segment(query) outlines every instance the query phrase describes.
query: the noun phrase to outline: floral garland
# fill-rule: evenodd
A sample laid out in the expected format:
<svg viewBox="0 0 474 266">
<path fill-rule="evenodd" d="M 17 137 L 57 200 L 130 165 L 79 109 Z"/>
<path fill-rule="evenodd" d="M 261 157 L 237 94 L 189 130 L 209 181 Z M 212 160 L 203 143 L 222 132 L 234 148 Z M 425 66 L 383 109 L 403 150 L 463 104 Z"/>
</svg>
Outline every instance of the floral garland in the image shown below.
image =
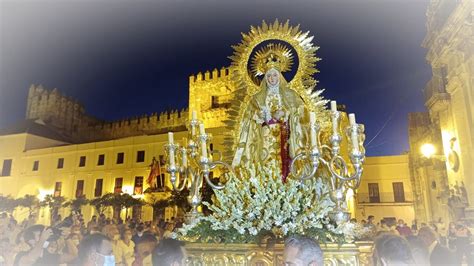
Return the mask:
<svg viewBox="0 0 474 266">
<path fill-rule="evenodd" d="M 256 165 L 247 169 L 240 169 L 239 177 L 228 174 L 228 181 L 224 189 L 215 191 L 215 197 L 212 203 L 203 202 L 213 213 L 208 216 L 204 216 L 190 224 L 186 224 L 180 230 L 177 237 L 187 241 L 198 242 L 253 243 L 259 243 L 262 237 L 270 234 L 273 238 L 280 239 L 286 236 L 295 234 L 304 235 L 310 235 L 318 239 L 322 242 L 344 242 L 351 241 L 354 237 L 353 232 L 349 223 L 337 226 L 329 220 L 328 213 L 333 209 L 334 205 L 329 196 L 329 187 L 319 178 L 302 182 L 290 179 L 286 183 L 282 183 L 280 169 L 274 164 L 264 166 Z"/>
</svg>

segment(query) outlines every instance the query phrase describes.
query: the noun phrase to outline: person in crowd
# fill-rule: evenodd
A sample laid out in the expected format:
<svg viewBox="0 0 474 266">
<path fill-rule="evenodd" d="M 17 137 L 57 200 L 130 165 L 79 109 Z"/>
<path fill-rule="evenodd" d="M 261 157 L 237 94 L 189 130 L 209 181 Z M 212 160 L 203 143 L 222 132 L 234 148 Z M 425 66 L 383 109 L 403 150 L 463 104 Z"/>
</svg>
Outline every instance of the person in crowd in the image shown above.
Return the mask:
<svg viewBox="0 0 474 266">
<path fill-rule="evenodd" d="M 285 246 L 283 258 L 284 261 L 284 265 L 288 265 L 301 266 L 305 265 L 314 266 L 323 266 L 323 253 L 320 247 L 318 242 L 313 239 L 308 237 L 296 236 L 290 236 L 285 242 Z"/>
<path fill-rule="evenodd" d="M 403 237 L 387 233 L 385 233 L 377 237 L 374 242 L 373 261 L 373 265 L 377 266 L 380 265 L 388 266 L 393 265 L 401 266 L 404 265 L 414 265 L 415 263 L 410 247 L 408 243 Z"/>
<path fill-rule="evenodd" d="M 135 258 L 134 257 L 134 251 L 135 245 L 133 241 L 131 240 L 132 238 L 132 232 L 131 230 L 127 228 L 123 230 L 118 246 L 120 251 L 119 254 L 123 257 L 119 259 L 122 261 L 122 264 L 127 266 L 131 266 Z"/>
<path fill-rule="evenodd" d="M 135 234 L 132 238 L 132 240 L 135 244 L 136 246 L 139 241 L 144 235 L 145 229 L 144 224 L 140 223 L 135 229 L 136 233 Z"/>
<path fill-rule="evenodd" d="M 180 241 L 173 239 L 163 239 L 159 244 L 153 251 L 152 256 L 152 260 L 153 266 L 180 266 L 184 265 L 186 257 L 186 252 L 184 248 L 184 243 Z"/>
<path fill-rule="evenodd" d="M 110 239 L 104 235 L 99 233 L 86 236 L 81 242 L 79 246 L 79 252 L 78 261 L 77 265 L 82 266 L 94 266 L 98 265 L 111 266 L 115 266 L 115 259 L 113 253 L 112 247 L 112 243 Z"/>
<path fill-rule="evenodd" d="M 50 228 L 46 228 L 42 225 L 34 225 L 26 229 L 23 233 L 23 237 L 25 241 L 29 246 L 29 250 L 18 252 L 14 261 L 14 265 L 55 265 L 63 263 L 68 263 L 74 260 L 77 256 L 77 250 L 71 241 L 67 241 L 67 247 L 66 252 L 59 254 L 55 253 L 57 248 L 51 247 L 49 250 L 48 248 L 51 243 L 56 241 L 56 239 L 52 238 L 53 234 L 53 230 Z"/>
<path fill-rule="evenodd" d="M 379 226 L 377 231 L 380 232 L 388 232 L 390 231 L 390 227 L 387 224 L 385 219 L 382 219 L 380 222 L 380 226 Z"/>
<path fill-rule="evenodd" d="M 120 234 L 119 229 L 118 231 L 117 225 L 113 224 L 112 224 L 105 226 L 103 229 L 103 234 L 108 237 L 111 241 L 112 245 L 113 254 L 115 258 L 115 263 L 118 265 L 123 265 L 121 250 L 119 246 Z"/>
<path fill-rule="evenodd" d="M 132 265 L 135 266 L 151 266 L 152 264 L 152 253 L 158 243 L 156 237 L 150 234 L 144 234 L 138 241 L 136 244 L 135 253 L 135 259 Z"/>
<path fill-rule="evenodd" d="M 411 249 L 411 250 L 415 264 L 416 265 L 430 265 L 429 259 L 429 255 L 427 247 L 425 246 L 423 242 L 419 237 L 414 235 L 411 235 L 406 237 L 406 239 Z"/>
<path fill-rule="evenodd" d="M 415 233 L 418 231 L 418 226 L 417 221 L 416 219 L 412 221 L 411 230 L 414 234 Z"/>
<path fill-rule="evenodd" d="M 404 237 L 408 236 L 413 235 L 412 231 L 411 230 L 405 223 L 403 219 L 399 219 L 398 222 L 398 226 L 397 224 L 396 230 L 399 232 L 400 236 L 404 236 Z"/>
<path fill-rule="evenodd" d="M 429 253 L 429 258 L 431 266 L 440 265 L 456 265 L 453 255 L 449 249 L 439 243 L 437 235 L 435 231 L 429 227 L 426 226 L 419 229 L 418 236 L 423 242 Z"/>
<path fill-rule="evenodd" d="M 450 222 L 449 225 L 447 234 L 448 244 L 448 248 L 453 251 L 456 249 L 456 225 L 454 222 Z"/>
<path fill-rule="evenodd" d="M 469 265 L 473 265 L 472 256 L 471 252 L 472 252 L 470 244 L 471 234 L 471 233 L 467 227 L 463 224 L 460 223 L 456 225 L 455 238 L 456 236 L 456 250 L 455 252 L 458 263 L 462 264 L 464 257 L 466 262 Z"/>
</svg>

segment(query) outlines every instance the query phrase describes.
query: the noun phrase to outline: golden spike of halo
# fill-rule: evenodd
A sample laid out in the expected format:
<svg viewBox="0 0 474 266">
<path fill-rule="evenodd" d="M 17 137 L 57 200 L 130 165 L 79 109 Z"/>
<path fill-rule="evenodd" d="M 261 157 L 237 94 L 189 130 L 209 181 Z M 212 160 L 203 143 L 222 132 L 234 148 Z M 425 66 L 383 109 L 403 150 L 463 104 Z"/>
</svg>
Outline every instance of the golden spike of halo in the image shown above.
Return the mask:
<svg viewBox="0 0 474 266">
<path fill-rule="evenodd" d="M 293 56 L 290 49 L 286 46 L 280 43 L 274 44 L 275 43 L 270 43 L 256 52 L 252 59 L 251 67 L 251 71 L 254 76 L 260 76 L 264 74 L 271 68 L 275 68 L 281 72 L 285 72 L 290 71 L 293 64 Z"/>
</svg>

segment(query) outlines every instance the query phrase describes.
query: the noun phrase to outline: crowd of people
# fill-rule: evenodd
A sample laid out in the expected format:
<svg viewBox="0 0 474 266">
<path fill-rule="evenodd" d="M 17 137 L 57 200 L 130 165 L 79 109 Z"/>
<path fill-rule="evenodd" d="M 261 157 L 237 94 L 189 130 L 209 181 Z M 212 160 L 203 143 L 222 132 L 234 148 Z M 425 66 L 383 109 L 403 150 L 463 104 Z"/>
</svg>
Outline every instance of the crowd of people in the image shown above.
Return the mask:
<svg viewBox="0 0 474 266">
<path fill-rule="evenodd" d="M 50 228 L 37 224 L 33 216 L 19 224 L 13 217 L 3 213 L 0 217 L 0 266 L 7 265 L 117 265 L 130 266 L 153 265 L 184 265 L 186 254 L 183 243 L 172 238 L 174 230 L 182 226 L 182 220 L 172 218 L 168 221 L 161 219 L 156 224 L 149 222 L 141 222 L 131 219 L 124 221 L 114 221 L 102 215 L 93 217 L 87 224 L 80 213 L 74 213 L 64 219 L 56 218 Z M 382 220 L 376 224 L 373 216 L 369 216 L 367 221 L 351 221 L 371 233 L 371 238 L 374 242 L 372 261 L 373 265 L 473 265 L 471 245 L 471 234 L 467 225 L 460 222 L 450 224 L 445 234 L 434 224 L 418 224 L 414 221 L 410 227 L 401 219 L 395 223 Z M 292 236 L 286 239 L 283 260 L 283 265 L 323 265 L 323 252 L 316 240 L 304 237 Z"/>
<path fill-rule="evenodd" d="M 57 217 L 49 228 L 37 223 L 33 215 L 20 224 L 12 217 L 3 212 L 0 216 L 0 266 L 7 265 L 119 265 L 127 266 L 156 265 L 173 265 L 164 262 L 163 255 L 178 257 L 184 257 L 180 242 L 172 239 L 173 231 L 182 226 L 183 220 L 171 218 L 168 222 L 161 218 L 157 223 L 135 221 L 131 219 L 124 221 L 115 221 L 104 216 L 94 216 L 87 224 L 80 213 L 74 213 L 64 219 Z M 177 252 L 170 252 L 176 248 Z M 154 263 L 155 258 L 159 261 Z"/>
<path fill-rule="evenodd" d="M 424 223 L 419 224 L 414 220 L 410 226 L 402 218 L 395 222 L 391 222 L 384 219 L 375 224 L 375 217 L 370 215 L 367 220 L 363 220 L 359 223 L 355 220 L 351 221 L 369 232 L 366 240 L 374 240 L 375 245 L 373 257 L 374 261 L 374 265 L 474 265 L 473 254 L 473 249 L 471 243 L 471 233 L 469 229 L 470 223 L 466 221 L 451 222 L 447 227 L 440 221 L 428 224 Z M 383 264 L 375 264 L 383 262 Z"/>
</svg>

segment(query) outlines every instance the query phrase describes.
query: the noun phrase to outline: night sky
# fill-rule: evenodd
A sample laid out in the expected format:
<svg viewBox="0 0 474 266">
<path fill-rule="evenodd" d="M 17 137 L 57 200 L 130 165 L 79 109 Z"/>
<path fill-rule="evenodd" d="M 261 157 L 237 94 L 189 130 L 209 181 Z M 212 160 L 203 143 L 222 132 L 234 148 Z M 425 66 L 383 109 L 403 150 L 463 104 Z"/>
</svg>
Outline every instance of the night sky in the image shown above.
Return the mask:
<svg viewBox="0 0 474 266">
<path fill-rule="evenodd" d="M 112 120 L 171 109 L 180 109 L 188 106 L 188 75 L 230 65 L 231 45 L 241 42 L 241 32 L 248 32 L 251 25 L 260 25 L 262 21 L 272 22 L 277 18 L 281 21 L 289 20 L 292 25 L 301 24 L 301 29 L 315 36 L 313 42 L 320 48 L 317 54 L 322 59 L 317 66 L 321 72 L 315 76 L 319 81 L 319 89 L 325 88 L 323 96 L 346 105 L 348 111 L 356 113 L 357 121 L 366 125 L 367 142 L 374 139 L 366 148 L 369 156 L 399 154 L 408 150 L 407 113 L 424 110 L 422 90 L 431 76 L 431 71 L 425 60 L 426 50 L 420 46 L 425 35 L 427 0 L 374 1 L 219 1 L 215 0 L 184 1 L 1 1 L 0 7 L 0 129 L 24 119 L 29 84 L 41 84 L 50 89 L 57 88 L 63 93 L 79 100 L 85 107 L 88 114 L 106 120 Z"/>
</svg>

